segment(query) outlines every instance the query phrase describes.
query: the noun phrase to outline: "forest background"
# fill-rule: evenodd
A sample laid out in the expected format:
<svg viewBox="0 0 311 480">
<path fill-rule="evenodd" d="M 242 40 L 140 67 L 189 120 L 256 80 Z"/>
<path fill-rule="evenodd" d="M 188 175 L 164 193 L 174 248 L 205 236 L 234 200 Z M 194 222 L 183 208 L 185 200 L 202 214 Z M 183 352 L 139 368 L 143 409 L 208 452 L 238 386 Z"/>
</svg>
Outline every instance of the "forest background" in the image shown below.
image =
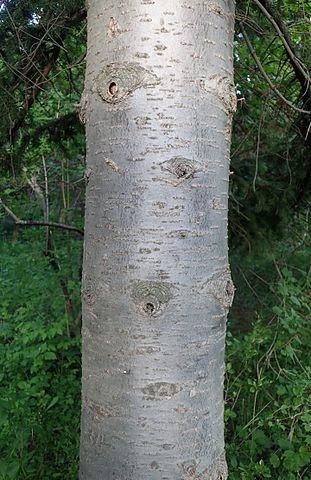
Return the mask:
<svg viewBox="0 0 311 480">
<path fill-rule="evenodd" d="M 0 479 L 57 479 L 76 480 L 78 475 L 80 403 L 80 328 L 81 324 L 80 285 L 83 239 L 84 193 L 86 180 L 84 127 L 79 119 L 79 104 L 83 88 L 86 48 L 86 12 L 82 0 L 50 1 L 46 0 L 0 1 L 0 209 L 0 339 Z M 228 321 L 225 402 L 227 457 L 231 480 L 273 479 L 282 480 L 311 479 L 311 413 L 310 409 L 311 341 L 310 215 L 311 211 L 311 5 L 305 0 L 239 0 L 237 4 L 235 46 L 235 79 L 238 102 L 234 123 L 231 158 L 229 232 L 231 266 L 236 293 Z"/>
</svg>

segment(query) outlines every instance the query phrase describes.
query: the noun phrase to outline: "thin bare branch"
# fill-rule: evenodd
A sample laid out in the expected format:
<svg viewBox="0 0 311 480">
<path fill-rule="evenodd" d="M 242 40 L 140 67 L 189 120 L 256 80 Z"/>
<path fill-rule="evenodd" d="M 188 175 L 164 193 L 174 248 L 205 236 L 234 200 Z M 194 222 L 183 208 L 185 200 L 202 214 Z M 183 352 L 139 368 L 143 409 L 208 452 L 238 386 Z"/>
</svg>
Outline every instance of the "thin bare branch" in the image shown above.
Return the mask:
<svg viewBox="0 0 311 480">
<path fill-rule="evenodd" d="M 268 1 L 258 0 L 253 0 L 254 2 L 270 22 L 271 22 L 279 36 L 283 44 L 292 63 L 304 78 L 307 83 L 307 87 L 309 87 L 311 81 L 310 76 L 305 70 L 303 65 L 295 53 L 293 47 L 290 43 L 291 43 L 287 37 L 284 26 L 283 25 L 281 29 L 279 24 L 271 13 L 266 7 L 270 6 Z"/>
<path fill-rule="evenodd" d="M 3 202 L 1 198 L 0 199 L 0 204 L 6 212 L 14 221 L 16 225 L 25 226 L 41 226 L 61 229 L 71 231 L 73 231 L 79 233 L 83 237 L 84 233 L 83 229 L 79 229 L 78 227 L 73 226 L 60 223 L 41 221 L 27 220 L 23 220 L 16 216 L 14 212 L 5 204 Z"/>
<path fill-rule="evenodd" d="M 259 170 L 259 157 L 260 149 L 261 135 L 261 131 L 264 120 L 266 104 L 266 102 L 265 102 L 262 108 L 262 112 L 261 113 L 258 127 L 257 140 L 256 154 L 255 167 L 255 171 L 253 181 L 253 190 L 255 193 L 256 189 L 256 182 Z"/>
<path fill-rule="evenodd" d="M 277 95 L 283 102 L 291 108 L 300 113 L 309 114 L 307 115 L 311 114 L 311 111 L 301 109 L 297 107 L 290 101 L 283 96 L 283 95 L 272 82 L 267 74 L 264 69 L 255 51 L 254 47 L 253 47 L 247 34 L 241 21 L 239 23 L 242 33 L 250 52 L 258 67 L 262 75 L 269 85 L 270 87 Z"/>
</svg>

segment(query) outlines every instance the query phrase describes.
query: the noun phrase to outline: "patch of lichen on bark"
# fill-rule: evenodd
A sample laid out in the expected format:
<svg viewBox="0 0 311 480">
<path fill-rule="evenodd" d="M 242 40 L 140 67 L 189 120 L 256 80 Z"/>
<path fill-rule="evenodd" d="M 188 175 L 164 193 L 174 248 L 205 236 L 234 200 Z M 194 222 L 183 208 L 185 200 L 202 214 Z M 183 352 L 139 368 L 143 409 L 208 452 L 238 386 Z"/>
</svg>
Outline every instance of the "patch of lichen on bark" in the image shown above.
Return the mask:
<svg viewBox="0 0 311 480">
<path fill-rule="evenodd" d="M 236 112 L 237 104 L 237 100 L 234 83 L 230 78 L 223 76 L 215 74 L 205 80 L 201 81 L 200 85 L 205 91 L 213 94 L 217 96 L 221 101 L 228 114 L 231 115 Z"/>
<path fill-rule="evenodd" d="M 147 384 L 142 390 L 145 399 L 150 400 L 162 400 L 169 399 L 178 393 L 182 390 L 181 385 L 167 382 L 156 382 L 158 383 Z"/>
<path fill-rule="evenodd" d="M 95 282 L 93 278 L 88 276 L 85 276 L 83 280 L 82 287 L 82 297 L 85 303 L 86 304 L 90 306 L 93 305 L 97 298 L 99 291 L 99 285 Z"/>
<path fill-rule="evenodd" d="M 205 283 L 203 287 L 205 291 L 209 294 L 213 295 L 214 297 L 225 310 L 228 310 L 231 306 L 233 301 L 235 289 L 234 285 L 232 281 L 230 271 L 229 270 L 217 274 L 211 278 Z"/>
<path fill-rule="evenodd" d="M 227 480 L 228 476 L 228 472 L 226 460 L 224 454 L 218 458 L 214 461 L 212 465 L 201 473 L 198 472 L 198 463 L 194 460 L 187 461 L 182 464 L 182 469 L 183 473 L 182 480 Z"/>
<path fill-rule="evenodd" d="M 140 87 L 145 87 L 158 84 L 159 82 L 157 76 L 137 63 L 133 62 L 125 62 L 123 63 L 112 63 L 105 66 L 104 67 L 98 76 L 95 82 L 95 86 L 98 93 L 105 102 L 113 104 L 118 103 L 125 99 L 133 92 Z"/>
<path fill-rule="evenodd" d="M 194 175 L 194 173 L 201 169 L 201 165 L 197 162 L 186 158 L 181 156 L 177 156 L 165 161 L 160 164 L 162 170 L 170 172 L 178 178 L 189 177 Z"/>
<path fill-rule="evenodd" d="M 166 304 L 168 303 L 172 296 L 171 286 L 167 283 L 163 282 L 147 281 L 139 281 L 134 284 L 131 292 L 133 300 L 140 310 L 140 311 L 148 316 L 154 316 L 162 311 Z"/>
</svg>

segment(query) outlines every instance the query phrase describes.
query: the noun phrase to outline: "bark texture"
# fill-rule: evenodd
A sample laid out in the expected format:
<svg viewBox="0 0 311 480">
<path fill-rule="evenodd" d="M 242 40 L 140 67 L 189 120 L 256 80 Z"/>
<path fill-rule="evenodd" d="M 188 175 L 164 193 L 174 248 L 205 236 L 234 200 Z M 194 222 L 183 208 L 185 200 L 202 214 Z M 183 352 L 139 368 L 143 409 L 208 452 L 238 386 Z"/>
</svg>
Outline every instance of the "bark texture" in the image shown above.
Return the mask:
<svg viewBox="0 0 311 480">
<path fill-rule="evenodd" d="M 225 326 L 227 312 L 233 297 L 227 252 L 227 208 L 231 122 L 236 103 L 233 81 L 232 47 L 234 20 L 234 2 L 230 0 L 130 0 L 123 2 L 88 0 L 88 56 L 86 82 L 81 107 L 81 117 L 86 123 L 88 149 L 85 240 L 83 279 L 83 396 L 80 480 L 226 480 L 227 470 L 224 455 L 223 420 L 223 382 Z"/>
</svg>

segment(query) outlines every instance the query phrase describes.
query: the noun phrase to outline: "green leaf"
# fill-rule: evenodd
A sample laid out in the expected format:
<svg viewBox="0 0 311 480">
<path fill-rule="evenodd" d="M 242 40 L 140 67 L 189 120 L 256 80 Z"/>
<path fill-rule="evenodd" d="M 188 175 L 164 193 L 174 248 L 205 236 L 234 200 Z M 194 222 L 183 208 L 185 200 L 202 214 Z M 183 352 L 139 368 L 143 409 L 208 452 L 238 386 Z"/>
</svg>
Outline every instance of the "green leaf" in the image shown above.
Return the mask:
<svg viewBox="0 0 311 480">
<path fill-rule="evenodd" d="M 54 397 L 48 406 L 47 405 L 46 411 L 50 410 L 58 401 L 59 399 L 57 395 L 56 397 Z"/>
<path fill-rule="evenodd" d="M 279 458 L 274 452 L 270 457 L 270 461 L 271 465 L 275 468 L 279 467 L 280 463 L 280 459 Z"/>
<path fill-rule="evenodd" d="M 277 444 L 278 442 L 279 447 L 284 450 L 288 450 L 292 448 L 292 445 L 290 441 L 286 438 L 279 438 Z"/>
<path fill-rule="evenodd" d="M 259 430 L 258 430 L 254 432 L 253 436 L 253 440 L 258 444 L 267 448 L 269 448 L 271 445 L 271 441 L 264 432 L 265 431 Z"/>
<path fill-rule="evenodd" d="M 19 471 L 20 465 L 18 461 L 16 460 L 8 462 L 4 461 L 6 460 L 1 460 L 0 463 L 0 474 L 3 478 L 3 480 L 13 480 L 17 478 L 17 475 Z"/>
<path fill-rule="evenodd" d="M 54 352 L 48 351 L 50 352 L 46 352 L 44 355 L 44 358 L 47 360 L 56 360 L 57 358 L 56 354 Z"/>
</svg>

